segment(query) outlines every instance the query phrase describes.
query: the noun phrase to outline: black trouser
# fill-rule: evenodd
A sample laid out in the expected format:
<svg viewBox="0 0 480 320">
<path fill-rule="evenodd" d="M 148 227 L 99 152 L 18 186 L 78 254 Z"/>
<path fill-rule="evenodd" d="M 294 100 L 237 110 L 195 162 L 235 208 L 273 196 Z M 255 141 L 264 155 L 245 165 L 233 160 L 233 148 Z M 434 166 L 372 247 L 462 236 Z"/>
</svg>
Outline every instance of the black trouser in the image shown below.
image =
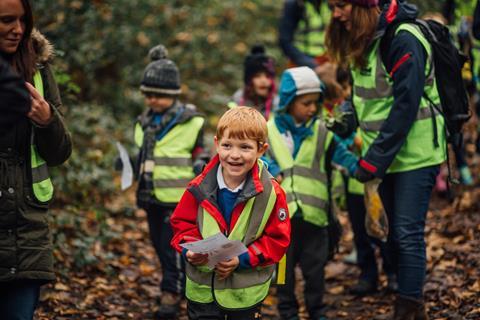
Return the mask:
<svg viewBox="0 0 480 320">
<path fill-rule="evenodd" d="M 150 204 L 144 209 L 146 210 L 150 233 L 150 237 L 160 261 L 163 275 L 160 287 L 162 292 L 178 293 L 183 294 L 185 286 L 185 267 L 183 259 L 181 255 L 171 247 L 170 242 L 173 236 L 173 232 L 169 220 L 174 208 L 172 208 L 154 204 Z"/>
<path fill-rule="evenodd" d="M 378 280 L 378 274 L 377 261 L 376 263 L 374 244 L 379 247 L 382 259 L 384 272 L 390 276 L 395 275 L 395 271 L 392 257 L 393 249 L 378 239 L 368 236 L 365 225 L 366 210 L 364 200 L 364 196 L 350 193 L 347 193 L 347 208 L 354 236 L 354 241 L 357 252 L 357 264 L 361 271 L 360 279 L 365 280 L 372 283 L 377 284 Z"/>
<path fill-rule="evenodd" d="M 282 319 L 289 319 L 298 315 L 298 304 L 295 294 L 295 266 L 299 264 L 305 281 L 304 292 L 305 301 L 307 310 L 311 319 L 317 319 L 324 314 L 323 293 L 324 295 L 324 268 L 327 261 L 328 253 L 328 235 L 327 228 L 323 227 L 319 227 L 305 221 L 301 218 L 294 217 L 291 221 L 291 242 L 287 253 L 286 274 L 285 285 L 279 285 L 277 288 L 277 295 L 279 302 L 278 307 L 280 315 Z"/>
<path fill-rule="evenodd" d="M 250 320 L 261 319 L 261 304 L 251 308 L 243 310 L 227 311 L 222 309 L 214 302 L 206 304 L 193 302 L 188 300 L 187 304 L 187 308 L 188 318 L 191 320 Z"/>
</svg>

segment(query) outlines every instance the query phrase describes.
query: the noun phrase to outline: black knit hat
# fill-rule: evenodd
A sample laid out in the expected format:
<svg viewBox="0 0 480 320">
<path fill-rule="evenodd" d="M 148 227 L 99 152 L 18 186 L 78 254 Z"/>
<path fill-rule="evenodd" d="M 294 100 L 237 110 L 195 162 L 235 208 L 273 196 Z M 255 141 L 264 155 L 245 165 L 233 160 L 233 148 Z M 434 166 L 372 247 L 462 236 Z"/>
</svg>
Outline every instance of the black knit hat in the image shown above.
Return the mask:
<svg viewBox="0 0 480 320">
<path fill-rule="evenodd" d="M 269 76 L 274 77 L 275 75 L 275 62 L 273 58 L 265 54 L 265 48 L 261 45 L 256 45 L 252 47 L 249 55 L 245 58 L 244 65 L 244 83 L 248 84 L 256 73 L 263 71 L 265 71 Z"/>
<path fill-rule="evenodd" d="M 146 66 L 140 88 L 141 91 L 145 93 L 155 93 L 169 95 L 177 95 L 181 93 L 180 82 L 180 77 L 178 69 L 175 63 L 167 58 L 168 52 L 166 48 L 162 45 L 158 45 L 149 50 L 149 57 L 152 62 Z"/>
</svg>

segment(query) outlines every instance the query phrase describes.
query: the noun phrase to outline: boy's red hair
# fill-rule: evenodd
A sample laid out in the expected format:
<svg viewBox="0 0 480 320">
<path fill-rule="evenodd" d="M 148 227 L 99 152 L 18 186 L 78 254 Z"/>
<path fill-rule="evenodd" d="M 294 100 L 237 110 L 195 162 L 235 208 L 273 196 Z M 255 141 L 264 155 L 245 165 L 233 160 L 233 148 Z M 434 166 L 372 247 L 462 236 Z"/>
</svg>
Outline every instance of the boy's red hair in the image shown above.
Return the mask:
<svg viewBox="0 0 480 320">
<path fill-rule="evenodd" d="M 239 106 L 229 110 L 221 117 L 217 125 L 216 136 L 219 141 L 224 136 L 226 131 L 228 130 L 228 137 L 240 139 L 251 139 L 257 141 L 260 146 L 267 142 L 268 133 L 266 121 L 262 114 L 252 107 Z"/>
</svg>

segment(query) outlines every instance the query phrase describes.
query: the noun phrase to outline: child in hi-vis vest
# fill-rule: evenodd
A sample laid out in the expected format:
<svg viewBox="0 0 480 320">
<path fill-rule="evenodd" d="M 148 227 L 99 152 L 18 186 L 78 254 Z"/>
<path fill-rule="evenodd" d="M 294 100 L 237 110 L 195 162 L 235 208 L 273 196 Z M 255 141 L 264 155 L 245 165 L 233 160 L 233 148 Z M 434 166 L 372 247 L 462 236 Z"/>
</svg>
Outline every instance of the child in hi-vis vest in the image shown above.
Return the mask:
<svg viewBox="0 0 480 320">
<path fill-rule="evenodd" d="M 268 122 L 269 140 L 270 148 L 267 154 L 270 172 L 279 180 L 287 195 L 292 227 L 292 240 L 287 253 L 285 285 L 278 287 L 277 294 L 279 301 L 278 308 L 282 319 L 298 319 L 298 305 L 295 295 L 295 266 L 299 264 L 305 280 L 304 296 L 310 319 L 321 319 L 324 315 L 323 301 L 324 285 L 324 268 L 335 241 L 329 244 L 329 239 L 338 239 L 340 231 L 331 231 L 335 225 L 331 206 L 332 162 L 344 167 L 348 173 L 353 174 L 357 166 L 357 158 L 342 145 L 336 143 L 331 132 L 326 128 L 325 124 L 317 115 L 323 91 L 321 82 L 313 70 L 307 67 L 289 68 L 283 73 L 280 86 L 280 106 Z"/>
<path fill-rule="evenodd" d="M 276 95 L 275 72 L 275 60 L 270 56 L 266 54 L 265 49 L 262 45 L 256 45 L 251 48 L 250 54 L 245 57 L 244 64 L 244 86 L 236 91 L 232 97 L 232 101 L 228 105 L 229 108 L 240 106 L 246 106 L 253 107 L 262 113 L 267 120 L 278 104 L 278 96 Z"/>
<path fill-rule="evenodd" d="M 267 126 L 264 118 L 255 108 L 245 107 L 236 107 L 226 112 L 219 121 L 214 142 L 218 153 L 198 177 L 191 181 L 171 218 L 174 235 L 171 245 L 178 251 L 182 253 L 186 260 L 186 292 L 189 319 L 225 319 L 236 320 L 261 319 L 260 311 L 261 303 L 268 293 L 275 265 L 285 253 L 290 241 L 290 223 L 285 194 L 276 181 L 270 174 L 260 158 L 268 147 L 267 140 Z M 243 241 L 248 251 L 230 260 L 218 263 L 213 270 L 207 266 L 208 256 L 181 249 L 180 243 L 196 241 L 214 235 L 221 232 L 230 239 Z"/>
<path fill-rule="evenodd" d="M 151 240 L 161 263 L 163 275 L 161 285 L 161 295 L 158 317 L 168 319 L 176 317 L 184 290 L 184 268 L 181 258 L 170 245 L 172 234 L 169 218 L 180 199 L 183 192 L 189 181 L 199 173 L 208 159 L 203 147 L 203 136 L 204 118 L 198 114 L 193 105 L 187 105 L 179 101 L 178 97 L 181 91 L 179 73 L 176 64 L 167 58 L 167 50 L 160 45 L 151 49 L 149 55 L 152 62 L 146 67 L 140 89 L 145 97 L 146 110 L 138 119 L 135 128 L 135 143 L 140 149 L 137 161 L 138 175 L 137 205 L 146 211 L 149 225 Z"/>
</svg>

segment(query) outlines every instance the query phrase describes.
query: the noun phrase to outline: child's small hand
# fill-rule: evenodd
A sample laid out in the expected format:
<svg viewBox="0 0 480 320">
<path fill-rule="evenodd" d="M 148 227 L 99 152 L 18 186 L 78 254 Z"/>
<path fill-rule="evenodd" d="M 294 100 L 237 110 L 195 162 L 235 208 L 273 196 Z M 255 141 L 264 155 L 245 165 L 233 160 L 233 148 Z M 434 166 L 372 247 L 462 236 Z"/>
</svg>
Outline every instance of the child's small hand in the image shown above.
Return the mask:
<svg viewBox="0 0 480 320">
<path fill-rule="evenodd" d="M 216 273 L 220 281 L 225 279 L 238 267 L 239 263 L 239 259 L 240 258 L 236 257 L 230 260 L 221 262 L 216 265 L 215 270 Z"/>
<path fill-rule="evenodd" d="M 205 254 L 195 253 L 189 250 L 188 250 L 186 254 L 187 261 L 193 265 L 198 266 L 205 265 L 208 261 L 208 254 Z"/>
</svg>

